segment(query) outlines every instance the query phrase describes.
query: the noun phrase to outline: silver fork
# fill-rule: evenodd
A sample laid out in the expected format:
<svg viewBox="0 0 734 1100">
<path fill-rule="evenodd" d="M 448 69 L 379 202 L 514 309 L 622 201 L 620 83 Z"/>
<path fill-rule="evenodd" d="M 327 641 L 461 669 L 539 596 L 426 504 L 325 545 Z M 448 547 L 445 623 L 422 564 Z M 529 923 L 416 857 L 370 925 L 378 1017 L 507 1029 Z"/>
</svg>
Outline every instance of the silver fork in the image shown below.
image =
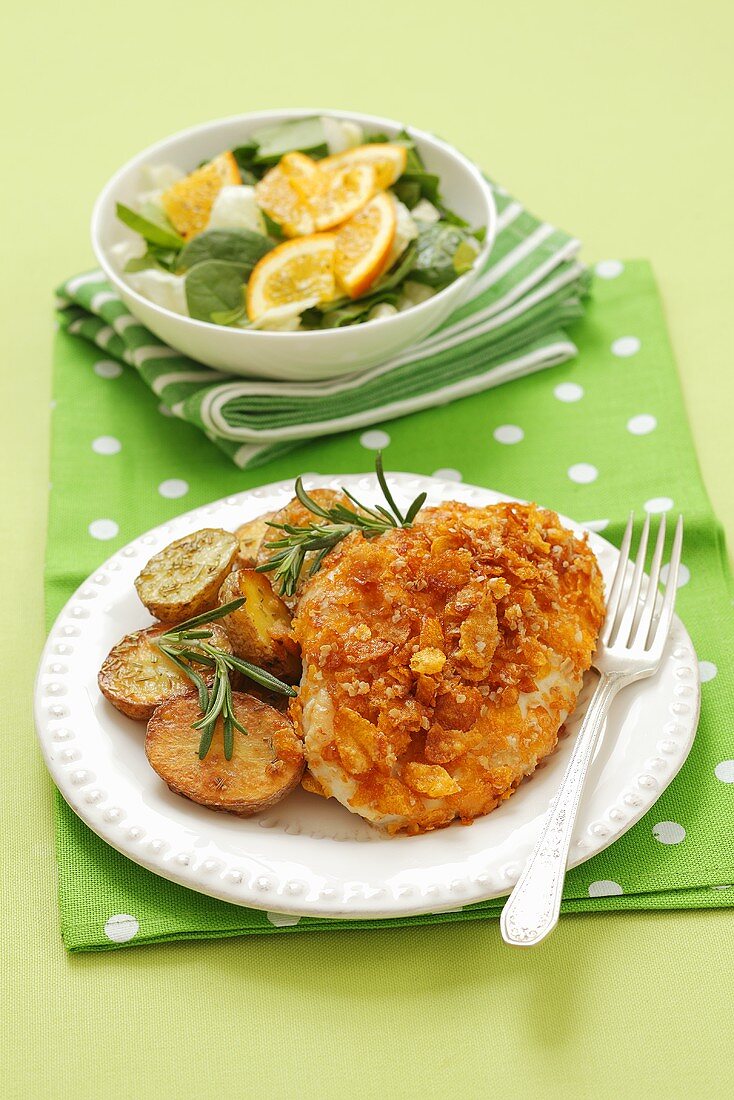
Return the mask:
<svg viewBox="0 0 734 1100">
<path fill-rule="evenodd" d="M 607 615 L 593 663 L 601 676 L 590 702 L 559 789 L 550 806 L 537 843 L 501 914 L 501 932 L 506 943 L 518 946 L 533 946 L 546 937 L 558 922 L 566 867 L 573 828 L 587 773 L 603 730 L 610 705 L 619 691 L 630 683 L 651 676 L 658 669 L 669 633 L 674 610 L 683 536 L 683 518 L 678 516 L 662 606 L 656 618 L 658 589 L 665 538 L 665 515 L 661 518 L 647 583 L 643 590 L 644 571 L 650 528 L 650 515 L 646 517 L 631 579 L 627 585 L 629 556 L 634 518 L 631 514 L 624 533 L 617 567 L 607 603 Z"/>
</svg>

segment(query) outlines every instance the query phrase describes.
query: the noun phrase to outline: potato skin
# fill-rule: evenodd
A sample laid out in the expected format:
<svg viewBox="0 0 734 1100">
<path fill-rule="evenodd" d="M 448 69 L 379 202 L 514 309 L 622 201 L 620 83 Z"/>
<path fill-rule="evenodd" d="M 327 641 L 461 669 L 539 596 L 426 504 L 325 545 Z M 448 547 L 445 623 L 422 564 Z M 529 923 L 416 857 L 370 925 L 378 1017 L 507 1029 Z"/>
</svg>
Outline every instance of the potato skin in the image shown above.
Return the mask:
<svg viewBox="0 0 734 1100">
<path fill-rule="evenodd" d="M 242 525 L 235 530 L 235 535 L 239 543 L 239 549 L 235 565 L 237 569 L 252 568 L 256 565 L 261 544 L 266 541 L 277 538 L 280 534 L 276 529 L 270 528 L 269 522 L 274 516 L 274 512 L 268 512 Z"/>
<path fill-rule="evenodd" d="M 297 681 L 301 674 L 301 665 L 297 646 L 290 633 L 291 614 L 285 604 L 274 592 L 267 577 L 251 568 L 230 573 L 221 588 L 219 595 L 220 606 L 243 596 L 246 602 L 238 609 L 220 620 L 228 635 L 235 654 L 287 681 Z"/>
<path fill-rule="evenodd" d="M 241 692 L 233 692 L 233 706 L 236 717 L 248 731 L 248 736 L 235 730 L 233 756 L 228 762 L 224 757 L 221 719 L 217 725 L 211 747 L 203 761 L 198 758 L 200 732 L 191 725 L 201 717 L 197 696 L 193 693 L 170 700 L 158 707 L 148 725 L 145 746 L 148 762 L 173 792 L 209 808 L 242 816 L 249 816 L 276 804 L 299 784 L 304 768 L 303 747 L 289 719 L 260 700 Z"/>
<path fill-rule="evenodd" d="M 236 557 L 239 544 L 234 534 L 220 529 L 206 528 L 174 541 L 151 558 L 135 580 L 135 587 L 140 599 L 153 616 L 166 623 L 180 622 L 214 608 L 217 604 L 217 594 Z"/>
<path fill-rule="evenodd" d="M 192 682 L 155 646 L 155 640 L 171 627 L 156 625 L 125 636 L 112 649 L 103 663 L 98 674 L 98 684 L 101 692 L 116 709 L 133 720 L 148 721 L 157 707 L 169 698 L 189 693 L 192 689 Z M 212 623 L 212 643 L 228 652 L 232 652 L 231 644 L 223 628 L 218 623 Z M 200 665 L 200 669 L 206 680 L 210 677 L 210 672 Z"/>
</svg>

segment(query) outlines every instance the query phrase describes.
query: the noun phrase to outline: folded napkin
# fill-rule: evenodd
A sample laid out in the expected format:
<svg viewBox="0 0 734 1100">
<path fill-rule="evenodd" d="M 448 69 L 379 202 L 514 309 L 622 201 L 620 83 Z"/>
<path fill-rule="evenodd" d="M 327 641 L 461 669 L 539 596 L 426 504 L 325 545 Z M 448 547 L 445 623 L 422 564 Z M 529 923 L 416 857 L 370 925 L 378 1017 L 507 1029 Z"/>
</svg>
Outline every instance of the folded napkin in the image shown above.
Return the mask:
<svg viewBox="0 0 734 1100">
<path fill-rule="evenodd" d="M 521 205 L 493 184 L 499 219 L 497 237 L 488 262 L 461 307 L 432 335 L 390 361 L 339 379 L 318 383 L 251 381 L 213 371 L 169 348 L 134 319 L 98 270 L 69 279 L 57 290 L 61 325 L 118 359 L 134 367 L 172 414 L 199 427 L 242 469 L 259 466 L 309 439 L 382 422 L 496 386 L 503 382 L 562 362 L 577 352 L 563 327 L 581 315 L 589 279 L 585 268 L 575 260 L 580 242 L 529 214 Z"/>
<path fill-rule="evenodd" d="M 56 338 L 50 515 L 46 580 L 48 625 L 74 590 L 101 560 L 141 533 L 183 511 L 264 482 L 293 477 L 306 470 L 350 473 L 372 467 L 374 436 L 379 435 L 388 467 L 463 480 L 550 505 L 618 541 L 629 510 L 685 512 L 686 540 L 678 608 L 697 647 L 703 681 L 701 723 L 689 760 L 650 812 L 614 845 L 567 874 L 563 912 L 717 907 L 734 904 L 734 667 L 734 596 L 721 534 L 700 479 L 657 292 L 649 264 L 607 261 L 597 265 L 598 277 L 586 316 L 570 331 L 579 357 L 551 372 L 536 373 L 494 390 L 398 419 L 378 432 L 349 432 L 310 441 L 299 454 L 280 456 L 258 471 L 243 471 L 223 462 L 193 426 L 161 416 L 136 375 L 64 331 Z M 93 834 L 57 795 L 55 811 L 62 934 L 69 951 L 100 950 L 164 940 L 374 926 L 372 921 L 345 922 L 283 917 L 219 902 L 159 878 L 120 855 Z M 456 912 L 379 922 L 394 926 L 494 918 L 502 905 L 498 900 L 462 908 L 458 900 Z"/>
</svg>

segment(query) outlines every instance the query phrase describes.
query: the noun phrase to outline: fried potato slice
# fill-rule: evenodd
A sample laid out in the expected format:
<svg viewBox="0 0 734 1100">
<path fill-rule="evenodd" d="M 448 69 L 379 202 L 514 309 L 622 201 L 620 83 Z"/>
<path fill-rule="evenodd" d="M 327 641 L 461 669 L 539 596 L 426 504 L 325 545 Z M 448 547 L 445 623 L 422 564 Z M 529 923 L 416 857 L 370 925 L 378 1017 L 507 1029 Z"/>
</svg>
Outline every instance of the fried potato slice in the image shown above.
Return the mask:
<svg viewBox="0 0 734 1100">
<path fill-rule="evenodd" d="M 140 630 L 126 636 L 113 647 L 100 668 L 98 679 L 100 691 L 117 710 L 134 720 L 148 721 L 156 708 L 168 699 L 191 692 L 192 684 L 182 671 L 163 654 L 155 643 L 168 627 L 161 625 Z M 227 652 L 233 651 L 225 630 L 215 622 L 211 627 L 213 644 Z M 203 666 L 198 666 L 205 679 L 209 679 L 212 673 Z"/>
<path fill-rule="evenodd" d="M 278 532 L 270 527 L 268 522 L 274 518 L 274 512 L 269 512 L 243 524 L 235 530 L 235 535 L 239 542 L 239 547 L 236 564 L 239 569 L 253 568 L 257 563 L 259 549 L 266 537 L 277 538 Z"/>
<path fill-rule="evenodd" d="M 145 748 L 149 763 L 172 791 L 209 808 L 246 816 L 275 805 L 299 784 L 304 768 L 303 748 L 288 717 L 247 693 L 234 692 L 232 698 L 236 718 L 248 731 L 247 735 L 235 731 L 232 759 L 228 761 L 224 755 L 222 723 L 218 723 L 210 749 L 202 761 L 197 754 L 201 733 L 191 727 L 201 716 L 197 695 L 193 693 L 169 700 L 157 708 L 148 725 Z"/>
<path fill-rule="evenodd" d="M 220 620 L 228 635 L 236 655 L 267 670 L 280 678 L 292 681 L 300 679 L 301 666 L 298 648 L 290 633 L 291 615 L 286 605 L 274 592 L 267 576 L 252 569 L 242 569 L 229 574 L 220 590 L 218 602 L 222 605 L 243 597 L 246 603 Z"/>
<path fill-rule="evenodd" d="M 239 545 L 234 533 L 208 527 L 173 542 L 151 558 L 135 580 L 135 587 L 142 602 L 153 616 L 166 623 L 180 622 L 214 608 L 217 604 L 218 592 L 236 557 Z"/>
</svg>

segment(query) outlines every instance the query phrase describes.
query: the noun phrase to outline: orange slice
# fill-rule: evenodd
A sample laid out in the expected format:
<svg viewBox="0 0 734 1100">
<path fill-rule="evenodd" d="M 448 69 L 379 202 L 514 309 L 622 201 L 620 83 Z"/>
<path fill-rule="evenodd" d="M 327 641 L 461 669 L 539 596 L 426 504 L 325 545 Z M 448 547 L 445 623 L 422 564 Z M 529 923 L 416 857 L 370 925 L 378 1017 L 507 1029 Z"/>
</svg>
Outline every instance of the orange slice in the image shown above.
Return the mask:
<svg viewBox="0 0 734 1100">
<path fill-rule="evenodd" d="M 359 146 L 325 158 L 318 163 L 322 172 L 331 173 L 349 166 L 370 165 L 376 170 L 376 189 L 382 190 L 391 187 L 405 170 L 407 161 L 407 151 L 404 146 L 391 143 L 373 143 Z"/>
<path fill-rule="evenodd" d="M 226 151 L 173 185 L 161 194 L 161 201 L 167 217 L 182 237 L 188 240 L 205 229 L 208 223 L 215 198 L 224 185 L 241 185 L 241 175 L 236 161 L 231 151 Z"/>
<path fill-rule="evenodd" d="M 312 234 L 315 228 L 314 216 L 309 204 L 312 196 L 321 188 L 321 176 L 316 162 L 303 154 L 296 152 L 287 154 L 256 184 L 255 191 L 258 204 L 281 228 L 286 235 L 291 237 Z"/>
<path fill-rule="evenodd" d="M 266 311 L 292 303 L 308 300 L 322 302 L 334 298 L 336 293 L 334 267 L 336 234 L 324 233 L 300 237 L 283 243 L 262 257 L 253 270 L 248 281 L 246 299 L 248 316 L 251 321 L 258 320 Z"/>
<path fill-rule="evenodd" d="M 330 229 L 346 221 L 360 209 L 369 200 L 376 190 L 376 173 L 374 167 L 368 164 L 345 165 L 336 171 L 328 173 L 321 173 L 322 189 L 311 201 L 311 206 L 314 212 L 314 219 L 317 230 Z"/>
<path fill-rule="evenodd" d="M 380 191 L 354 216 L 341 227 L 336 235 L 335 269 L 338 282 L 353 299 L 362 295 L 382 273 L 388 260 L 396 229 L 396 213 L 393 199 L 385 191 Z"/>
</svg>

